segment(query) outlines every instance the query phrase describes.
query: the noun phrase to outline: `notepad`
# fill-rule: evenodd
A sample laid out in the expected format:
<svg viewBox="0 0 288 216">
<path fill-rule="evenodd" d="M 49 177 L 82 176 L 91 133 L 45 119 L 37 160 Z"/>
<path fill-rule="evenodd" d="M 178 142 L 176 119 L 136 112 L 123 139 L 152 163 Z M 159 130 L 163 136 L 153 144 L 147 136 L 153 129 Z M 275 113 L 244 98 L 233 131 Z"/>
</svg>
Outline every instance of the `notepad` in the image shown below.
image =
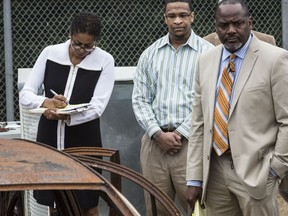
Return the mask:
<svg viewBox="0 0 288 216">
<path fill-rule="evenodd" d="M 69 104 L 65 107 L 60 109 L 56 109 L 56 113 L 63 114 L 73 114 L 85 111 L 85 110 L 89 109 L 90 105 L 89 103 L 83 103 L 81 104 Z M 41 108 L 37 108 L 29 110 L 30 113 L 34 113 L 36 114 L 38 113 L 42 114 L 47 108 L 39 107 Z"/>
<path fill-rule="evenodd" d="M 198 199 L 195 204 L 194 211 L 191 215 L 192 216 L 205 216 L 206 214 L 206 213 L 205 209 L 202 209 L 200 204 Z"/>
</svg>

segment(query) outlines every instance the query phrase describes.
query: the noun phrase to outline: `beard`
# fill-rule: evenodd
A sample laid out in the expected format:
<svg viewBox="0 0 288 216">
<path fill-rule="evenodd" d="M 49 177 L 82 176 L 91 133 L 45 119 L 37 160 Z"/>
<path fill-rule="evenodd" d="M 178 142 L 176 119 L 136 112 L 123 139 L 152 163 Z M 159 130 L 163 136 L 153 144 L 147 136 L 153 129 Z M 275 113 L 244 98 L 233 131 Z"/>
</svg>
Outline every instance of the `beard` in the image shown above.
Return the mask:
<svg viewBox="0 0 288 216">
<path fill-rule="evenodd" d="M 239 42 L 240 43 L 230 44 L 226 44 L 228 43 L 223 44 L 226 49 L 231 53 L 233 53 L 240 49 L 243 45 L 243 43 Z"/>
</svg>

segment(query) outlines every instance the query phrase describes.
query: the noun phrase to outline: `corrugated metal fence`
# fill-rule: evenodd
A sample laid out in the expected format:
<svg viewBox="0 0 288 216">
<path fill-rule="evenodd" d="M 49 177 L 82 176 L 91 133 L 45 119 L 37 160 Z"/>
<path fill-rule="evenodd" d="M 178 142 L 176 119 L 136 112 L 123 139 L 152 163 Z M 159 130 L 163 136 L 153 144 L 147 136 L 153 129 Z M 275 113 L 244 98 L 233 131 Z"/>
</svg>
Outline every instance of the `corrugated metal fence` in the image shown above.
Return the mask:
<svg viewBox="0 0 288 216">
<path fill-rule="evenodd" d="M 135 66 L 140 55 L 146 47 L 158 38 L 167 33 L 166 27 L 163 21 L 163 0 L 144 0 L 140 1 L 134 0 L 64 0 L 3 0 L 3 4 L 0 5 L 0 104 L 0 121 L 13 120 L 19 120 L 18 92 L 17 83 L 17 69 L 20 68 L 32 67 L 37 57 L 43 48 L 48 45 L 63 42 L 68 39 L 68 30 L 71 18 L 80 11 L 91 11 L 96 12 L 103 18 L 103 29 L 102 36 L 98 45 L 112 54 L 116 61 L 116 66 Z M 254 20 L 254 29 L 263 32 L 271 34 L 275 36 L 278 46 L 286 46 L 284 42 L 288 43 L 286 38 L 282 39 L 282 35 L 288 35 L 287 24 L 288 11 L 287 6 L 287 0 L 259 0 L 255 1 L 251 0 L 247 0 Z M 216 0 L 194 0 L 193 2 L 196 14 L 196 18 L 193 28 L 198 35 L 204 36 L 214 31 L 214 12 Z M 286 32 L 286 34 L 282 33 L 282 24 Z"/>
</svg>

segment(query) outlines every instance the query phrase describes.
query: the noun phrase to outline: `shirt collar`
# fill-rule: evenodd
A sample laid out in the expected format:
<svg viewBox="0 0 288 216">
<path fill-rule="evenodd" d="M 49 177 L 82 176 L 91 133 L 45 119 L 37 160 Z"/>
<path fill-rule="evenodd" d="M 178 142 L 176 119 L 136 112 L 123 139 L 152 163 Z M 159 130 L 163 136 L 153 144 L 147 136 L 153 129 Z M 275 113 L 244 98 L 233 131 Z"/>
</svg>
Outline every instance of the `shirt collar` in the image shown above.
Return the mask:
<svg viewBox="0 0 288 216">
<path fill-rule="evenodd" d="M 181 45 L 184 46 L 188 45 L 193 49 L 197 51 L 198 50 L 197 43 L 197 39 L 196 35 L 192 29 L 191 28 L 191 33 L 189 38 L 188 39 L 185 44 Z M 158 49 L 159 49 L 163 47 L 169 45 L 167 46 L 172 46 L 169 40 L 169 33 L 165 35 L 163 39 L 160 43 L 158 47 Z"/>
<path fill-rule="evenodd" d="M 250 35 L 247 41 L 242 48 L 238 50 L 238 51 L 234 53 L 235 55 L 243 60 L 245 56 L 248 49 L 248 48 L 253 36 L 253 34 L 250 34 Z M 222 62 L 226 60 L 231 54 L 223 45 L 223 50 L 221 62 L 222 60 Z"/>
</svg>

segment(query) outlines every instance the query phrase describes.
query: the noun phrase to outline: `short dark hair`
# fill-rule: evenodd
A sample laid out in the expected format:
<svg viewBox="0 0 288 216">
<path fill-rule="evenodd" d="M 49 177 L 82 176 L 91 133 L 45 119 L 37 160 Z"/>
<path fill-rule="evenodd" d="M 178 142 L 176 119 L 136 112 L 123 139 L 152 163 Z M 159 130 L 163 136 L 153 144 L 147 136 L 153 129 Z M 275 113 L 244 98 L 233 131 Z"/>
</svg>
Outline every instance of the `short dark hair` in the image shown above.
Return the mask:
<svg viewBox="0 0 288 216">
<path fill-rule="evenodd" d="M 191 0 L 165 0 L 164 10 L 164 14 L 166 12 L 166 8 L 168 3 L 181 2 L 188 3 L 189 5 L 190 11 L 193 12 L 193 8 Z"/>
<path fill-rule="evenodd" d="M 79 12 L 72 20 L 72 22 L 70 28 L 70 35 L 76 34 L 79 33 L 86 33 L 95 37 L 95 40 L 99 39 L 101 32 L 102 26 L 101 22 L 101 18 L 96 14 L 91 12 Z"/>
<path fill-rule="evenodd" d="M 216 7 L 216 11 L 215 14 L 217 17 L 217 11 L 219 7 L 219 6 L 223 5 L 232 4 L 240 4 L 242 7 L 245 13 L 245 16 L 249 17 L 250 15 L 249 11 L 248 6 L 245 2 L 246 1 L 240 0 L 222 0 L 221 2 L 220 0 Z"/>
</svg>

